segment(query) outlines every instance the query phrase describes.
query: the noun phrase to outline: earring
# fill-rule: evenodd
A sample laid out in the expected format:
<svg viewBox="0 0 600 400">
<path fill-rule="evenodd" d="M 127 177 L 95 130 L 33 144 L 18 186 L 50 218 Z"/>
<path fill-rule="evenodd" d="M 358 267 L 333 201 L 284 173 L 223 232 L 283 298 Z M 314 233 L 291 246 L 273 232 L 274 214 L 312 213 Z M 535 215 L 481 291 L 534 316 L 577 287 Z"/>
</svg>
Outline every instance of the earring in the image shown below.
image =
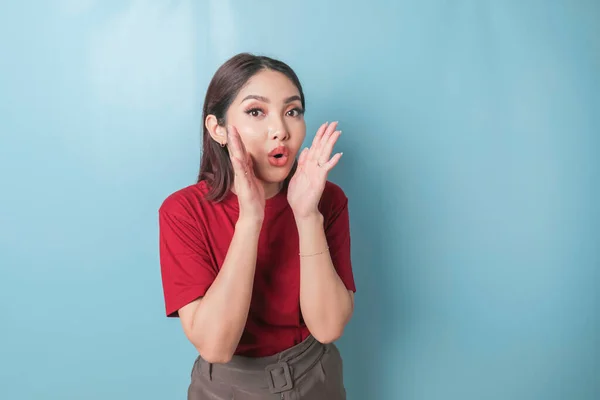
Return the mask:
<svg viewBox="0 0 600 400">
<path fill-rule="evenodd" d="M 226 142 L 221 142 L 220 145 L 223 149 L 224 148 L 226 144 L 224 143 Z"/>
</svg>

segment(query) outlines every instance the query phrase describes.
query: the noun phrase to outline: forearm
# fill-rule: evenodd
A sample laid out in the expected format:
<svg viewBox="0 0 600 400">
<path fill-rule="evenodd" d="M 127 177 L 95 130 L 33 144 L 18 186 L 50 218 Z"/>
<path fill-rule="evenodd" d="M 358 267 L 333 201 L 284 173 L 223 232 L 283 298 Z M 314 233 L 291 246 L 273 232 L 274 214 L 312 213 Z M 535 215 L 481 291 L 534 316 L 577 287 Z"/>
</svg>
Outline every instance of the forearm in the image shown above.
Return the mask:
<svg viewBox="0 0 600 400">
<path fill-rule="evenodd" d="M 300 306 L 305 323 L 313 336 L 321 342 L 331 342 L 340 337 L 352 314 L 353 305 L 351 295 L 335 270 L 330 254 L 327 250 L 327 241 L 323 225 L 323 217 L 320 213 L 310 217 L 296 220 L 300 242 Z"/>
<path fill-rule="evenodd" d="M 232 356 L 239 342 L 245 326 L 251 301 L 257 254 L 257 249 L 261 223 L 256 221 L 238 220 L 232 240 L 223 264 L 215 280 L 195 310 L 192 327 L 192 335 L 195 344 L 199 351 L 211 355 L 218 360 L 225 362 Z"/>
</svg>

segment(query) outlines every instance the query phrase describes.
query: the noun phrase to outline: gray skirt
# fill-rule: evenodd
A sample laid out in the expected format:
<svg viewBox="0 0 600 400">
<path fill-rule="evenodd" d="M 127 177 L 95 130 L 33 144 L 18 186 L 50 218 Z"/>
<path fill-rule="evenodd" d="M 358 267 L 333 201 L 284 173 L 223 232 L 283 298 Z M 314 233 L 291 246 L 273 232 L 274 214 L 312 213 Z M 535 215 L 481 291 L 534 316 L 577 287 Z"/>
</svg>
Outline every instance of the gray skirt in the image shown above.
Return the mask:
<svg viewBox="0 0 600 400">
<path fill-rule="evenodd" d="M 256 358 L 236 356 L 227 364 L 210 364 L 199 356 L 193 366 L 187 400 L 304 400 L 346 400 L 346 395 L 343 380 L 342 358 L 337 347 L 333 344 L 321 344 L 310 335 L 305 341 L 274 356 Z"/>
</svg>

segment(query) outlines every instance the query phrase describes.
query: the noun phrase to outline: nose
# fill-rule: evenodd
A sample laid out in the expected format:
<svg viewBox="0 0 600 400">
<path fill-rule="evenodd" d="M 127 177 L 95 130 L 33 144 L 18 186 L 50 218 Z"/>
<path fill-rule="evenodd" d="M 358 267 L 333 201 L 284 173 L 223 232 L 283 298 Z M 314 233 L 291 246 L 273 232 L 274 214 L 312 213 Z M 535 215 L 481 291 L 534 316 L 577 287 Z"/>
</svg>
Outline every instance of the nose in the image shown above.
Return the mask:
<svg viewBox="0 0 600 400">
<path fill-rule="evenodd" d="M 288 131 L 284 123 L 278 121 L 278 123 L 274 124 L 273 125 L 269 127 L 268 132 L 269 139 L 275 140 L 279 140 L 283 141 L 288 139 L 289 137 Z"/>
</svg>

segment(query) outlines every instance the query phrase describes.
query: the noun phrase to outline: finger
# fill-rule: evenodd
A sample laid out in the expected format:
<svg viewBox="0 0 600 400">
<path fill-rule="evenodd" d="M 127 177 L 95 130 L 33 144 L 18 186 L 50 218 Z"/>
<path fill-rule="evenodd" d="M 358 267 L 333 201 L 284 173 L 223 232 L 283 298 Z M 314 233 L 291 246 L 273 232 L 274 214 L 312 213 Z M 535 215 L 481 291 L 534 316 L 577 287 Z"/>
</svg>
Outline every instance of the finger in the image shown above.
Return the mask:
<svg viewBox="0 0 600 400">
<path fill-rule="evenodd" d="M 314 138 L 313 139 L 311 146 L 313 146 L 319 142 L 329 123 L 330 122 L 326 122 L 320 126 L 316 133 Z"/>
<path fill-rule="evenodd" d="M 230 158 L 239 158 L 241 154 L 240 144 L 236 137 L 237 132 L 233 126 L 228 125 L 226 128 L 227 141 L 229 152 Z"/>
<path fill-rule="evenodd" d="M 229 125 L 227 128 L 227 133 L 230 150 L 230 154 L 233 153 L 233 156 L 237 158 L 242 162 L 246 162 L 247 157 L 246 156 L 246 150 L 237 130 L 234 126 Z"/>
<path fill-rule="evenodd" d="M 326 143 L 322 146 L 320 155 L 318 156 L 317 160 L 322 161 L 323 164 L 325 161 L 330 159 L 335 144 L 339 138 L 341 134 L 341 131 L 335 131 L 334 133 L 329 136 Z"/>
<path fill-rule="evenodd" d="M 319 140 L 314 147 L 313 153 L 312 155 L 312 159 L 317 159 L 320 157 L 323 146 L 328 140 L 331 135 L 335 130 L 338 124 L 338 122 L 337 121 L 332 123 L 328 126 L 327 127 L 320 137 Z"/>
<path fill-rule="evenodd" d="M 232 165 L 236 178 L 240 177 L 244 177 L 246 174 L 246 164 L 243 162 L 238 158 L 234 156 L 229 157 L 231 158 Z"/>
<path fill-rule="evenodd" d="M 323 135 L 327 129 L 329 122 L 326 122 L 320 126 L 315 135 L 311 144 L 309 151 L 309 158 L 313 158 L 314 149 L 318 148 L 321 139 Z"/>
<path fill-rule="evenodd" d="M 247 173 L 252 176 L 255 176 L 254 165 L 254 161 L 252 157 L 253 156 L 248 156 L 247 169 Z"/>
<path fill-rule="evenodd" d="M 333 156 L 328 162 L 323 165 L 323 166 L 328 172 L 335 167 L 341 158 L 343 154 L 343 151 L 342 153 L 338 153 Z"/>
<path fill-rule="evenodd" d="M 298 159 L 298 165 L 301 166 L 306 162 L 308 155 L 309 150 L 308 148 L 304 148 L 300 154 L 299 158 Z"/>
</svg>

